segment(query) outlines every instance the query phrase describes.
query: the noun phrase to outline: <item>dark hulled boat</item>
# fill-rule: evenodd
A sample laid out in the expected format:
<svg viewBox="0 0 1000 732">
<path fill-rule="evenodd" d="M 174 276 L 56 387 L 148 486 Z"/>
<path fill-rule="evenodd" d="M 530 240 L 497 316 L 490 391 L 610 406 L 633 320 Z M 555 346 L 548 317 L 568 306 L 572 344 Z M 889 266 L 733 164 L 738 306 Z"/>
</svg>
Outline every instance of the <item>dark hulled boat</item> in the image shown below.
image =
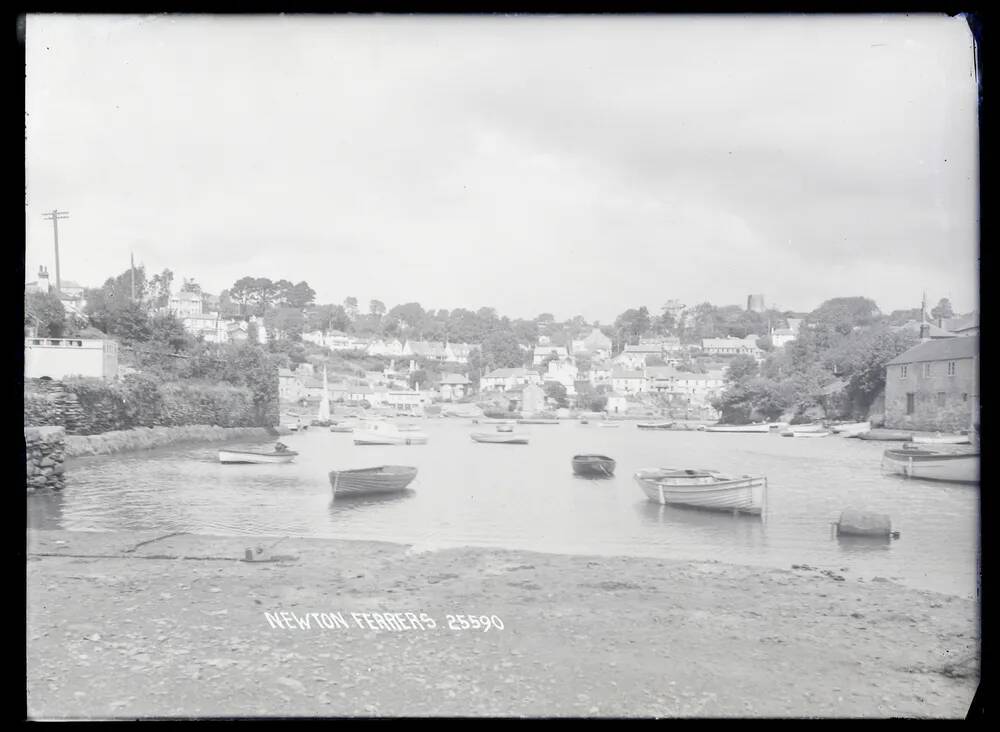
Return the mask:
<svg viewBox="0 0 1000 732">
<path fill-rule="evenodd" d="M 614 472 L 616 465 L 615 460 L 607 456 L 601 455 L 585 454 L 587 455 L 575 455 L 572 460 L 573 472 L 579 475 L 610 477 Z"/>
</svg>

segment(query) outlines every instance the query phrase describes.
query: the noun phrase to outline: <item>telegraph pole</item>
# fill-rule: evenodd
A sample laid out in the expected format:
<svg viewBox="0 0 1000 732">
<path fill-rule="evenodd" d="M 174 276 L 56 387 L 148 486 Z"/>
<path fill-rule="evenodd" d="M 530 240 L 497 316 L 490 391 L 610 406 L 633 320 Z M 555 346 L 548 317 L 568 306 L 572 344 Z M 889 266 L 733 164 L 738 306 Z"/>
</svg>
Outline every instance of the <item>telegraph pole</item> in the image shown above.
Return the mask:
<svg viewBox="0 0 1000 732">
<path fill-rule="evenodd" d="M 43 214 L 43 218 L 53 221 L 55 252 L 56 289 L 57 296 L 61 295 L 61 285 L 59 259 L 58 234 L 58 228 L 57 221 L 60 219 L 65 219 L 69 217 L 69 212 L 54 210 L 53 211 Z"/>
<path fill-rule="evenodd" d="M 134 303 L 135 299 L 135 276 L 134 257 L 134 253 L 130 253 L 130 260 L 131 282 L 131 299 Z"/>
</svg>

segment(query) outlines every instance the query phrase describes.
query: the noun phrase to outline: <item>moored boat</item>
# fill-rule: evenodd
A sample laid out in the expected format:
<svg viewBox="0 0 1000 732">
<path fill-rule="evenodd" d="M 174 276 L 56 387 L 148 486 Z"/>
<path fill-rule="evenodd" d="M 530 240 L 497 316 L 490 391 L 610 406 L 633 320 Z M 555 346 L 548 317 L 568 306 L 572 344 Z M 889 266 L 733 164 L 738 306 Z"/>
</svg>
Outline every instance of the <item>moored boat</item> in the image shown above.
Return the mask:
<svg viewBox="0 0 1000 732">
<path fill-rule="evenodd" d="M 640 422 L 636 424 L 638 429 L 659 429 L 664 430 L 673 428 L 676 422 Z"/>
<path fill-rule="evenodd" d="M 887 441 L 901 441 L 906 442 L 911 441 L 914 433 L 905 431 L 877 428 L 857 434 L 858 438 L 864 440 Z"/>
<path fill-rule="evenodd" d="M 597 427 L 606 428 L 616 428 L 620 427 L 619 423 L 607 421 L 608 422 L 599 422 Z"/>
<path fill-rule="evenodd" d="M 779 433 L 782 437 L 813 438 L 828 437 L 831 433 L 828 431 L 806 431 L 798 432 L 785 430 Z"/>
<path fill-rule="evenodd" d="M 971 441 L 969 435 L 953 435 L 936 433 L 923 435 L 915 433 L 912 438 L 912 442 L 918 444 L 959 444 L 970 444 Z"/>
<path fill-rule="evenodd" d="M 829 430 L 835 434 L 839 434 L 845 436 L 854 436 L 870 430 L 871 428 L 870 422 L 864 422 L 844 423 L 832 425 Z"/>
<path fill-rule="evenodd" d="M 762 514 L 766 500 L 767 477 L 746 475 L 738 476 L 726 475 L 714 470 L 693 469 L 653 468 L 640 470 L 633 476 L 649 500 L 666 505 L 682 505 L 707 509 L 740 512 L 752 514 Z"/>
<path fill-rule="evenodd" d="M 335 471 L 330 471 L 329 476 L 334 496 L 353 496 L 399 492 L 405 490 L 417 475 L 417 467 L 388 465 L 369 468 Z"/>
<path fill-rule="evenodd" d="M 723 432 L 746 433 L 766 433 L 770 432 L 770 426 L 766 423 L 758 424 L 736 425 L 728 424 L 722 424 L 708 425 L 703 429 L 707 432 Z"/>
<path fill-rule="evenodd" d="M 828 430 L 821 425 L 811 424 L 806 425 L 796 425 L 790 426 L 778 434 L 783 437 L 825 437 L 831 434 Z"/>
<path fill-rule="evenodd" d="M 272 464 L 292 462 L 299 452 L 285 449 L 283 450 L 274 450 L 270 452 L 263 452 L 247 450 L 220 450 L 218 454 L 219 463 L 228 464 Z"/>
<path fill-rule="evenodd" d="M 518 419 L 517 424 L 527 425 L 525 424 L 536 425 L 555 425 L 559 424 L 559 419 L 546 419 L 538 418 L 536 419 Z"/>
<path fill-rule="evenodd" d="M 482 443 L 507 444 L 528 444 L 528 436 L 517 434 L 511 432 L 507 433 L 471 433 L 471 440 Z"/>
<path fill-rule="evenodd" d="M 913 448 L 907 449 L 897 449 L 891 448 L 884 451 L 882 462 L 882 469 L 887 472 L 899 473 L 907 477 L 950 482 L 979 483 L 980 457 L 979 452 L 969 452 L 953 453 L 934 450 Z"/>
<path fill-rule="evenodd" d="M 498 432 L 513 432 L 513 425 L 497 425 L 496 430 Z"/>
<path fill-rule="evenodd" d="M 592 454 L 573 455 L 572 462 L 573 472 L 579 475 L 611 477 L 616 467 L 616 461 L 608 456 Z"/>
<path fill-rule="evenodd" d="M 354 431 L 354 445 L 419 445 L 426 444 L 428 440 L 427 435 L 421 432 L 412 431 L 404 432 L 399 430 L 397 426 L 390 423 L 381 422 L 369 425 L 365 430 Z"/>
<path fill-rule="evenodd" d="M 354 431 L 354 427 L 350 425 L 342 424 L 335 424 L 330 427 L 330 432 L 345 433 L 351 433 Z"/>
</svg>

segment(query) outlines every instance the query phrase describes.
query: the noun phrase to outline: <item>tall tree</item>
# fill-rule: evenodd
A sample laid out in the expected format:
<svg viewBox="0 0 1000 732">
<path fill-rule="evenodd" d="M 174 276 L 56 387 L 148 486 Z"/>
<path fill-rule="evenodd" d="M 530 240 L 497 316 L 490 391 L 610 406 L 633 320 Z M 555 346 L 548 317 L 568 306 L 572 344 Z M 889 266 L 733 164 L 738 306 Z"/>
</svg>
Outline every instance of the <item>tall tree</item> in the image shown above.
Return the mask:
<svg viewBox="0 0 1000 732">
<path fill-rule="evenodd" d="M 255 279 L 251 277 L 247 276 L 237 280 L 230 289 L 229 294 L 233 301 L 240 304 L 246 311 L 255 301 Z"/>
<path fill-rule="evenodd" d="M 58 338 L 63 336 L 67 329 L 67 321 L 65 309 L 60 299 L 54 292 L 50 291 L 46 293 L 38 292 L 26 294 L 25 301 L 24 326 L 36 328 L 36 336 Z"/>
<path fill-rule="evenodd" d="M 349 318 L 353 321 L 358 317 L 358 302 L 357 297 L 349 296 L 343 301 L 343 306 Z"/>
<path fill-rule="evenodd" d="M 371 299 L 369 305 L 369 313 L 380 318 L 386 313 L 386 307 L 384 303 L 376 299 Z"/>
<path fill-rule="evenodd" d="M 315 298 L 315 291 L 305 281 L 301 281 L 286 290 L 285 301 L 288 306 L 294 308 L 303 309 L 314 302 Z"/>
<path fill-rule="evenodd" d="M 485 336 L 482 343 L 482 358 L 484 367 L 489 371 L 498 368 L 507 368 L 523 366 L 526 359 L 525 353 L 520 347 L 515 336 L 511 333 L 502 331 L 493 331 Z"/>
<path fill-rule="evenodd" d="M 184 278 L 183 283 L 181 288 L 181 292 L 187 292 L 202 295 L 202 287 L 192 278 Z"/>
<path fill-rule="evenodd" d="M 174 277 L 173 271 L 165 268 L 161 273 L 154 275 L 149 282 L 149 288 L 154 307 L 165 307 L 169 304 L 169 300 L 172 293 L 172 284 Z"/>
<path fill-rule="evenodd" d="M 930 314 L 933 319 L 950 318 L 954 317 L 954 312 L 951 304 L 949 298 L 941 298 L 938 303 L 937 306 L 932 309 Z"/>
</svg>

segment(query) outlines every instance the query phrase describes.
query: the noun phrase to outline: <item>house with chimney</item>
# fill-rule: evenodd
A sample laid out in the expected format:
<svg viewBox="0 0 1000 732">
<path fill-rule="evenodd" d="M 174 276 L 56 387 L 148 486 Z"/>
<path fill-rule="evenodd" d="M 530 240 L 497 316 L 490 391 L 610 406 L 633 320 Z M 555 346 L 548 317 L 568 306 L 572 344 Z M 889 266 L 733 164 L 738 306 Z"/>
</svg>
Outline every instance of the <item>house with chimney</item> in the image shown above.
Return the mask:
<svg viewBox="0 0 1000 732">
<path fill-rule="evenodd" d="M 909 349 L 887 363 L 885 375 L 885 424 L 886 428 L 953 432 L 970 429 L 979 419 L 979 335 L 963 337 L 933 338 L 928 335 L 917 345 Z"/>
</svg>

